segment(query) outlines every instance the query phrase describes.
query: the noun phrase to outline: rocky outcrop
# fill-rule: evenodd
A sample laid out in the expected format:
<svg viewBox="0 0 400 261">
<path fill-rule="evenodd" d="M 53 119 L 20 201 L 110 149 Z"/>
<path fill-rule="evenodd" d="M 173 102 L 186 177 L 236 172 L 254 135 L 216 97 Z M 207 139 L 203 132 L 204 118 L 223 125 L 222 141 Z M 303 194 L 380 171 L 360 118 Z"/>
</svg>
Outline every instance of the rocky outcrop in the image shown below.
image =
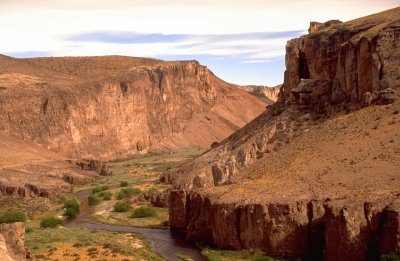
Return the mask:
<svg viewBox="0 0 400 261">
<path fill-rule="evenodd" d="M 393 69 L 399 66 L 399 27 L 400 7 L 386 12 L 344 23 L 327 24 L 306 36 L 290 41 L 287 46 L 285 82 L 279 100 L 254 120 L 197 158 L 176 169 L 163 174 L 161 180 L 174 185 L 169 198 L 171 229 L 184 232 L 189 239 L 204 241 L 216 247 L 228 249 L 250 249 L 277 256 L 299 257 L 311 260 L 378 260 L 383 254 L 394 253 L 399 255 L 399 210 L 400 162 L 398 131 L 400 102 L 398 98 L 400 71 Z M 381 73 L 376 77 L 374 66 L 378 66 Z M 374 104 L 386 104 L 386 106 L 366 106 Z"/>
<path fill-rule="evenodd" d="M 229 249 L 250 249 L 264 252 L 276 256 L 292 256 L 308 258 L 312 260 L 378 260 L 381 254 L 393 253 L 399 253 L 399 239 L 398 235 L 399 213 L 398 209 L 394 210 L 393 203 L 386 207 L 382 203 L 346 203 L 328 200 L 302 200 L 290 202 L 273 202 L 266 204 L 246 204 L 222 203 L 215 197 L 194 192 L 187 192 L 180 190 L 172 190 L 170 198 L 170 226 L 172 230 L 185 231 L 188 239 L 199 240 L 211 243 L 220 248 Z"/>
<path fill-rule="evenodd" d="M 0 260 L 9 261 L 15 261 L 26 260 L 30 255 L 30 253 L 25 246 L 25 227 L 23 223 L 13 223 L 11 224 L 0 224 Z"/>
<path fill-rule="evenodd" d="M 0 57 L 0 112 L 0 132 L 24 140 L 34 141 L 47 148 L 72 158 L 103 158 L 108 159 L 128 154 L 144 153 L 150 150 L 170 150 L 196 146 L 209 147 L 213 141 L 223 139 L 262 112 L 265 106 L 265 101 L 238 89 L 236 86 L 223 82 L 204 66 L 195 61 L 177 62 L 166 62 L 158 60 L 111 56 L 109 57 L 95 57 L 16 59 L 9 57 Z"/>
<path fill-rule="evenodd" d="M 263 86 L 249 85 L 247 86 L 242 86 L 238 87 L 258 97 L 266 99 L 268 104 L 272 104 L 278 100 L 279 93 L 280 91 L 281 85 L 278 85 L 274 87 Z"/>
<path fill-rule="evenodd" d="M 113 174 L 112 172 L 107 165 L 103 162 L 99 160 L 89 159 L 83 159 L 81 160 L 72 161 L 70 160 L 69 162 L 73 163 L 78 166 L 81 170 L 90 171 L 94 171 L 98 173 L 99 173 L 100 176 L 112 176 Z"/>
<path fill-rule="evenodd" d="M 306 104 L 310 107 L 314 107 L 350 102 L 363 103 L 365 95 L 369 96 L 373 95 L 375 103 L 387 103 L 398 97 L 400 82 L 398 78 L 393 76 L 400 65 L 400 60 L 397 54 L 400 49 L 400 22 L 398 18 L 399 9 L 397 8 L 373 16 L 367 17 L 344 23 L 333 21 L 322 24 L 311 23 L 310 34 L 296 39 L 290 40 L 286 47 L 286 69 L 283 89 L 286 101 L 295 103 L 301 100 L 302 105 Z M 379 100 L 380 93 L 386 89 L 391 89 L 393 93 L 390 99 Z"/>
</svg>

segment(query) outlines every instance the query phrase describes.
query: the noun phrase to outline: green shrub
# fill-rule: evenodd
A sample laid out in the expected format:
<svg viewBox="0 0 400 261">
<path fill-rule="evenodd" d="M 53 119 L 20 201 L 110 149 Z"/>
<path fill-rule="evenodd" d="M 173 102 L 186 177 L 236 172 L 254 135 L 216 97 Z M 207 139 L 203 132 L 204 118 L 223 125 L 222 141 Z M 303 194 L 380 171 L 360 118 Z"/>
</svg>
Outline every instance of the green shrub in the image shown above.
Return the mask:
<svg viewBox="0 0 400 261">
<path fill-rule="evenodd" d="M 8 211 L 6 212 L 0 216 L 0 223 L 9 223 L 20 222 L 24 222 L 26 221 L 26 217 L 24 213 L 16 211 Z"/>
<path fill-rule="evenodd" d="M 133 195 L 137 195 L 141 193 L 141 190 L 137 188 L 123 188 L 125 189 L 121 189 L 119 193 L 117 195 L 117 199 L 120 200 L 126 198 L 127 198 Z"/>
<path fill-rule="evenodd" d="M 387 255 L 383 255 L 380 260 L 383 261 L 400 261 L 400 256 L 397 255 L 392 253 L 392 254 Z"/>
<path fill-rule="evenodd" d="M 107 195 L 103 197 L 104 198 L 102 199 L 107 201 L 112 199 L 111 195 Z"/>
<path fill-rule="evenodd" d="M 101 187 L 97 186 L 98 187 L 94 187 L 92 190 L 92 194 L 94 194 L 102 191 Z"/>
<path fill-rule="evenodd" d="M 88 198 L 88 202 L 90 206 L 94 206 L 99 204 L 101 201 L 101 200 L 98 196 L 94 195 L 90 195 Z"/>
<path fill-rule="evenodd" d="M 104 185 L 99 188 L 103 191 L 109 190 L 108 189 L 110 188 L 106 185 Z"/>
<path fill-rule="evenodd" d="M 104 199 L 106 197 L 110 197 L 111 199 L 112 193 L 109 191 L 101 191 L 103 192 L 96 193 L 96 196 L 100 197 Z"/>
<path fill-rule="evenodd" d="M 68 199 L 64 201 L 64 207 L 65 211 L 64 212 L 64 216 L 68 217 L 69 218 L 76 218 L 80 210 L 80 203 L 75 199 Z"/>
<path fill-rule="evenodd" d="M 127 187 L 128 186 L 128 182 L 126 181 L 121 181 L 120 183 L 120 187 Z"/>
<path fill-rule="evenodd" d="M 147 195 L 151 196 L 158 193 L 158 190 L 154 188 L 151 188 L 147 190 L 146 193 Z"/>
<path fill-rule="evenodd" d="M 123 202 L 117 202 L 114 206 L 114 211 L 117 212 L 125 212 L 129 210 L 130 208 L 130 207 L 127 203 Z"/>
<path fill-rule="evenodd" d="M 40 225 L 41 228 L 55 228 L 59 226 L 62 222 L 59 218 L 53 217 L 48 217 L 41 220 Z"/>
<path fill-rule="evenodd" d="M 155 217 L 157 214 L 154 208 L 150 207 L 141 207 L 134 209 L 134 210 L 131 216 L 133 218 L 140 218 L 151 217 Z"/>
<path fill-rule="evenodd" d="M 25 233 L 29 233 L 33 232 L 33 228 L 29 227 L 25 227 Z"/>
</svg>

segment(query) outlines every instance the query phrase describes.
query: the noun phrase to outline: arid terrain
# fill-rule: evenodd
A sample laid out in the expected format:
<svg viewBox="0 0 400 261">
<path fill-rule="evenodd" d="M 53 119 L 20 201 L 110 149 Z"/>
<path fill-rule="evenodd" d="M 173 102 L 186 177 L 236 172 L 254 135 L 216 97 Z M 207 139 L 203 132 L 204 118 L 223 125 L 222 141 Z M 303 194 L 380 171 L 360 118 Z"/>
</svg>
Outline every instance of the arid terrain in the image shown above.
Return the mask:
<svg viewBox="0 0 400 261">
<path fill-rule="evenodd" d="M 332 20 L 324 23 L 310 22 L 309 34 L 288 41 L 286 48 L 286 68 L 283 84 L 272 88 L 251 85 L 239 86 L 221 80 L 197 61 L 167 61 L 120 56 L 28 58 L 18 59 L 0 54 L 0 260 L 172 260 L 251 261 L 292 260 L 399 260 L 400 249 L 400 7 L 346 22 Z"/>
<path fill-rule="evenodd" d="M 400 153 L 400 102 L 399 98 L 400 8 L 343 23 L 338 21 L 321 24 L 311 23 L 310 34 L 288 42 L 286 49 L 286 69 L 282 97 L 261 115 L 212 149 L 178 169 L 167 172 L 161 177 L 162 181 L 173 184 L 175 188 L 170 195 L 170 224 L 173 229 L 186 232 L 187 238 L 211 243 L 217 247 L 228 249 L 248 249 L 259 250 L 274 256 L 286 256 L 308 258 L 314 260 L 377 260 L 382 254 L 399 253 L 400 249 L 399 233 Z"/>
</svg>

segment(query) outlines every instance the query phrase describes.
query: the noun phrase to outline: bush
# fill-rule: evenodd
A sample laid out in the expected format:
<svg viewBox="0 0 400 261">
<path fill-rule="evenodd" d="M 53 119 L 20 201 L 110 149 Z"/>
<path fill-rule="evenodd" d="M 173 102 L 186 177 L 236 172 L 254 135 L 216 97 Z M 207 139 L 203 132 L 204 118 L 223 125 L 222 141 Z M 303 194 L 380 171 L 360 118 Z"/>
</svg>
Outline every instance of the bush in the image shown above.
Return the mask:
<svg viewBox="0 0 400 261">
<path fill-rule="evenodd" d="M 130 197 L 130 196 L 140 194 L 141 192 L 141 190 L 137 188 L 123 188 L 125 189 L 121 189 L 121 190 L 117 195 L 117 199 L 119 200 Z"/>
<path fill-rule="evenodd" d="M 131 216 L 133 218 L 140 218 L 151 217 L 155 217 L 157 214 L 154 208 L 150 207 L 141 207 L 134 209 L 134 210 Z"/>
<path fill-rule="evenodd" d="M 107 201 L 112 199 L 111 195 L 107 195 L 103 197 L 104 198 L 102 199 Z"/>
<path fill-rule="evenodd" d="M 110 188 L 106 185 L 104 185 L 99 188 L 103 191 L 109 190 L 108 189 Z"/>
<path fill-rule="evenodd" d="M 120 187 L 127 187 L 128 186 L 128 182 L 126 181 L 121 181 L 120 183 Z"/>
<path fill-rule="evenodd" d="M 64 207 L 65 211 L 64 212 L 64 216 L 65 216 L 69 218 L 75 218 L 78 214 L 80 210 L 80 203 L 75 199 L 68 199 L 64 201 Z"/>
<path fill-rule="evenodd" d="M 388 255 L 384 255 L 381 257 L 381 261 L 400 261 L 400 256 L 399 256 L 395 254 L 392 253 Z"/>
<path fill-rule="evenodd" d="M 104 199 L 106 197 L 110 197 L 111 199 L 112 193 L 109 191 L 103 191 L 96 194 L 96 196 L 97 196 Z"/>
<path fill-rule="evenodd" d="M 158 193 L 158 190 L 154 188 L 151 188 L 147 190 L 146 193 L 148 196 L 151 196 Z"/>
<path fill-rule="evenodd" d="M 40 226 L 42 228 L 55 228 L 63 222 L 58 218 L 54 217 L 48 217 L 42 220 L 41 219 Z"/>
<path fill-rule="evenodd" d="M 88 202 L 90 206 L 94 206 L 99 204 L 101 201 L 101 200 L 98 196 L 94 195 L 90 195 L 88 198 Z"/>
<path fill-rule="evenodd" d="M 0 223 L 9 223 L 20 222 L 24 222 L 26 221 L 26 217 L 24 213 L 16 211 L 8 211 L 6 212 L 0 216 Z"/>
<path fill-rule="evenodd" d="M 95 187 L 92 189 L 92 194 L 94 194 L 102 191 L 101 187 L 97 187 L 99 186 Z"/>
<path fill-rule="evenodd" d="M 123 202 L 117 202 L 114 206 L 114 211 L 117 212 L 125 212 L 129 210 L 130 208 L 130 207 L 127 203 Z"/>
</svg>

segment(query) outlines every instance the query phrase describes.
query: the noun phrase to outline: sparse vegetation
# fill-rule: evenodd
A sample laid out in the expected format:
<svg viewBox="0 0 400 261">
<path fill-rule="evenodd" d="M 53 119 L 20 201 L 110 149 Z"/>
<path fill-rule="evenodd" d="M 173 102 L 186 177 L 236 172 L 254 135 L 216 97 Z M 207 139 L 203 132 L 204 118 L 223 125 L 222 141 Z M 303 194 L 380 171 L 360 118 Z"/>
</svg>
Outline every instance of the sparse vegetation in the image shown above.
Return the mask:
<svg viewBox="0 0 400 261">
<path fill-rule="evenodd" d="M 174 254 L 174 255 L 179 258 L 186 261 L 193 261 L 194 259 L 188 255 L 187 255 L 183 253 L 178 253 L 180 252 Z"/>
<path fill-rule="evenodd" d="M 128 186 L 128 182 L 126 181 L 121 181 L 120 183 L 120 187 L 127 187 Z"/>
<path fill-rule="evenodd" d="M 61 219 L 60 219 L 56 217 L 47 217 L 42 220 L 41 219 L 40 226 L 42 228 L 55 228 L 62 223 Z"/>
<path fill-rule="evenodd" d="M 248 251 L 235 251 L 215 250 L 207 248 L 203 249 L 201 253 L 205 256 L 206 256 L 209 261 L 235 261 L 233 260 L 242 261 L 246 260 L 251 261 L 273 261 L 275 260 L 271 257 L 267 256 L 263 254 L 257 253 L 252 253 Z"/>
<path fill-rule="evenodd" d="M 388 255 L 384 255 L 381 257 L 381 261 L 400 261 L 400 256 L 397 255 L 393 253 Z"/>
<path fill-rule="evenodd" d="M 16 211 L 8 211 L 6 212 L 0 216 L 0 223 L 8 223 L 21 222 L 25 222 L 26 220 L 26 216 L 24 213 Z"/>
<path fill-rule="evenodd" d="M 114 206 L 114 211 L 117 212 L 125 212 L 129 210 L 130 208 L 130 207 L 127 203 L 123 202 L 119 201 L 121 202 L 117 202 Z"/>
<path fill-rule="evenodd" d="M 157 214 L 154 208 L 152 207 L 140 207 L 133 210 L 131 217 L 134 218 L 140 218 L 155 217 Z"/>
<path fill-rule="evenodd" d="M 119 200 L 127 198 L 133 195 L 137 195 L 141 193 L 141 190 L 137 188 L 123 188 L 125 189 L 121 189 L 119 193 L 117 195 L 117 199 Z"/>
</svg>

